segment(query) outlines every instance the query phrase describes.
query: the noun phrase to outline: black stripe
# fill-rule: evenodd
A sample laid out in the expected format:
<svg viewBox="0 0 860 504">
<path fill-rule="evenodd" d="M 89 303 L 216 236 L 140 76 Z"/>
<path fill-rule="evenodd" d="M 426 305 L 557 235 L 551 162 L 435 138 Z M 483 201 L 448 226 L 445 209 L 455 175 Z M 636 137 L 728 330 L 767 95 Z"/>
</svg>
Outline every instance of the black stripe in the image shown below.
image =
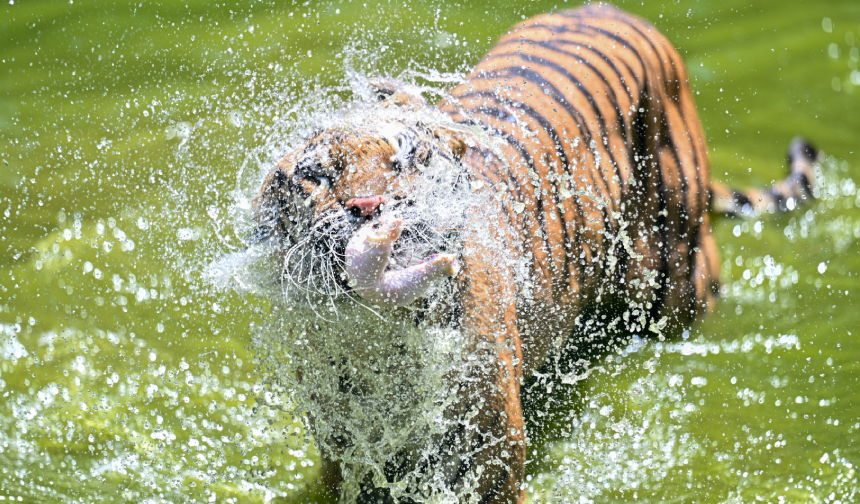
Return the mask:
<svg viewBox="0 0 860 504">
<path fill-rule="evenodd" d="M 578 109 L 572 105 L 556 87 L 547 81 L 535 71 L 517 66 L 511 66 L 497 69 L 491 72 L 486 72 L 486 76 L 482 76 L 481 79 L 488 79 L 499 76 L 498 74 L 507 73 L 513 71 L 518 76 L 532 82 L 543 89 L 545 93 L 559 103 L 574 121 L 579 129 L 583 139 L 587 143 L 590 153 L 590 146 L 593 139 L 591 130 L 587 125 L 587 120 L 583 117 Z M 523 104 L 501 96 L 491 91 L 469 93 L 463 96 L 477 95 L 491 97 L 496 100 L 504 102 L 513 108 L 521 108 Z M 601 178 L 607 195 L 611 193 L 608 182 L 601 171 L 597 170 Z M 587 171 L 596 189 L 598 185 L 592 171 Z M 565 166 L 566 170 L 569 174 L 573 175 L 569 170 L 569 166 Z M 551 90 L 552 94 L 546 93 L 546 89 Z"/>
<path fill-rule="evenodd" d="M 595 67 L 592 62 L 578 55 L 557 47 L 556 44 L 570 45 L 586 49 L 600 57 L 607 63 L 619 79 L 619 84 L 624 86 L 624 79 L 618 69 L 606 55 L 590 46 L 567 40 L 559 39 L 552 42 L 531 41 L 549 50 L 563 54 L 574 59 L 588 68 L 605 83 L 606 90 L 605 95 L 616 112 L 617 119 L 616 124 L 628 154 L 628 161 L 632 166 L 634 159 L 629 155 L 631 151 L 628 135 L 628 129 L 629 125 L 619 104 L 615 91 L 604 73 Z M 609 155 L 616 170 L 620 185 L 624 188 L 626 182 L 620 171 L 620 168 L 608 144 L 606 151 Z M 608 139 L 608 130 L 605 122 L 600 116 L 601 136 Z M 530 54 L 529 61 L 539 58 Z M 630 94 L 631 103 L 638 101 Z"/>
<path fill-rule="evenodd" d="M 503 47 L 507 45 L 521 45 L 525 42 L 526 45 L 538 46 L 554 52 L 556 52 L 575 59 L 577 62 L 585 65 L 604 81 L 607 91 L 606 95 L 616 112 L 618 117 L 618 127 L 624 140 L 624 144 L 628 144 L 628 137 L 624 115 L 618 103 L 618 98 L 615 91 L 603 72 L 599 71 L 589 60 L 585 59 L 578 55 L 557 47 L 557 44 L 580 45 L 570 41 L 553 39 L 553 42 L 528 39 L 511 40 L 496 47 Z M 614 64 L 606 55 L 590 46 L 586 45 L 579 46 L 593 53 L 602 59 L 612 70 L 618 78 L 619 84 L 623 86 L 625 80 L 618 69 Z M 531 28 L 540 27 L 549 27 L 545 25 L 532 25 Z M 531 54 L 528 54 L 529 59 L 537 58 Z M 632 96 L 629 97 L 634 101 Z"/>
<path fill-rule="evenodd" d="M 491 487 L 487 493 L 480 498 L 479 504 L 486 504 L 492 500 L 495 496 L 498 491 L 505 483 L 509 473 L 509 469 L 503 469 L 500 474 L 500 478 L 493 487 Z"/>
<path fill-rule="evenodd" d="M 660 83 L 666 82 L 669 74 L 666 70 L 660 57 L 660 52 L 652 41 L 650 36 L 641 30 L 639 25 L 643 25 L 656 30 L 653 26 L 614 9 L 608 9 L 604 11 L 611 15 L 601 17 L 620 22 L 626 25 L 639 34 L 647 45 L 651 47 L 654 58 L 659 68 Z M 583 16 L 575 11 L 569 11 L 563 14 L 568 18 L 583 19 Z M 700 161 L 694 144 L 692 151 L 694 162 L 694 168 L 700 166 Z M 695 170 L 695 177 L 699 188 L 703 185 L 700 177 L 699 170 Z M 679 170 L 682 170 L 682 165 L 676 151 L 675 156 L 678 161 Z M 585 24 L 587 26 L 595 30 L 604 31 L 602 29 Z M 642 61 L 641 55 L 635 50 L 632 51 L 639 56 L 640 61 Z M 677 151 L 673 140 L 673 150 Z M 668 104 L 663 104 L 661 108 L 665 108 Z M 683 83 L 678 82 L 679 88 Z M 681 178 L 683 181 L 683 173 L 681 173 Z M 680 106 L 680 95 L 678 105 Z M 700 201 L 700 205 L 704 202 Z"/>
<path fill-rule="evenodd" d="M 777 209 L 783 211 L 787 210 L 786 201 L 787 200 L 786 195 L 779 192 L 774 188 L 770 188 L 770 189 L 764 192 L 764 195 L 769 195 L 772 202 L 776 204 Z"/>
<path fill-rule="evenodd" d="M 618 35 L 607 30 L 583 23 L 579 22 L 575 22 L 572 26 L 568 25 L 548 26 L 554 33 L 568 33 L 589 36 L 588 31 L 596 33 L 617 42 L 638 60 L 643 70 L 643 79 L 647 79 L 647 75 L 644 75 L 648 67 L 643 59 L 641 54 L 635 49 L 635 45 L 630 43 L 628 40 Z M 631 73 L 635 76 L 639 73 L 631 70 Z M 641 85 L 645 86 L 645 80 Z"/>
<path fill-rule="evenodd" d="M 524 103 L 514 103 L 510 100 L 499 96 L 491 91 L 476 91 L 462 96 L 469 98 L 473 97 L 492 98 L 512 106 L 516 106 L 539 123 L 549 136 L 551 141 L 555 144 L 554 150 L 566 173 L 570 173 L 569 169 L 570 165 L 563 143 L 552 123 L 539 113 Z M 535 197 L 537 210 L 545 236 L 546 246 L 552 261 L 552 248 L 550 244 L 550 238 L 543 219 L 542 189 L 538 188 Z M 556 206 L 555 210 L 561 223 L 565 243 L 569 242 L 570 238 L 561 209 Z M 564 271 L 569 272 L 569 257 L 563 247 L 564 261 Z M 560 187 L 556 181 L 549 182 L 557 196 L 560 192 Z M 533 167 L 537 168 L 533 158 L 529 155 L 529 162 Z M 574 198 L 575 205 L 579 206 L 576 198 Z M 582 208 L 578 208 L 580 216 Z"/>
<path fill-rule="evenodd" d="M 549 68 L 561 74 L 575 85 L 589 103 L 599 126 L 599 134 L 601 139 L 606 139 L 608 145 L 608 133 L 605 120 L 600 107 L 596 102 L 590 90 L 576 77 L 570 73 L 567 69 L 556 63 L 536 56 L 529 56 L 517 55 L 528 60 L 529 63 L 536 63 L 541 66 Z M 519 66 L 513 65 L 497 69 L 494 72 L 508 72 L 524 78 L 544 90 L 547 95 L 552 97 L 561 104 L 567 104 L 565 110 L 575 110 L 569 102 L 559 90 L 539 73 L 528 68 L 523 68 Z M 607 145 L 605 150 L 620 181 L 622 178 L 618 164 L 611 149 Z M 604 183 L 607 196 L 611 194 L 609 182 L 599 167 L 594 166 Z M 515 55 L 510 53 L 504 53 L 497 55 L 493 55 L 492 58 Z M 588 147 L 590 148 L 593 137 L 589 128 L 589 140 Z M 554 96 L 546 92 L 546 87 L 553 91 Z M 603 142 L 595 142 L 598 146 Z M 581 116 L 577 109 L 577 115 Z"/>
<path fill-rule="evenodd" d="M 734 200 L 734 204 L 742 210 L 744 206 L 749 205 L 752 209 L 752 202 L 750 198 L 744 193 L 736 190 L 732 190 L 732 195 Z"/>
</svg>

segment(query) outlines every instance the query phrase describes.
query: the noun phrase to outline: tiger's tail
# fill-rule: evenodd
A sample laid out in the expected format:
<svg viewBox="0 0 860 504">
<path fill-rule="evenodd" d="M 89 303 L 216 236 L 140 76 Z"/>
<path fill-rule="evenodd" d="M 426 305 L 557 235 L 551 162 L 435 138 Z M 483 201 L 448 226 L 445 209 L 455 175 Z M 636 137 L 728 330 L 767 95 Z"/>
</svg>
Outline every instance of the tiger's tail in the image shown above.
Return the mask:
<svg viewBox="0 0 860 504">
<path fill-rule="evenodd" d="M 710 188 L 710 211 L 713 213 L 742 218 L 767 213 L 790 211 L 814 199 L 815 177 L 814 171 L 819 161 L 819 151 L 802 138 L 795 138 L 790 144 L 787 155 L 791 170 L 787 177 L 775 183 L 769 188 L 751 188 L 739 190 L 712 181 Z"/>
</svg>

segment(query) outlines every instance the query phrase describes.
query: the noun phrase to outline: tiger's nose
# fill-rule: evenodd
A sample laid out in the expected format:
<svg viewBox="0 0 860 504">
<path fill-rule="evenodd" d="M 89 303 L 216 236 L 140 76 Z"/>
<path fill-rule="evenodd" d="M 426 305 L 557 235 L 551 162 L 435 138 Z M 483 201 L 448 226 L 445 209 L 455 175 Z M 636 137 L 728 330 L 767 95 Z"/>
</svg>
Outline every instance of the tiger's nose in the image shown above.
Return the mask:
<svg viewBox="0 0 860 504">
<path fill-rule="evenodd" d="M 348 211 L 355 216 L 367 217 L 376 213 L 381 205 L 386 202 L 385 197 L 378 195 L 377 196 L 354 198 L 351 199 L 346 202 L 345 206 Z"/>
</svg>

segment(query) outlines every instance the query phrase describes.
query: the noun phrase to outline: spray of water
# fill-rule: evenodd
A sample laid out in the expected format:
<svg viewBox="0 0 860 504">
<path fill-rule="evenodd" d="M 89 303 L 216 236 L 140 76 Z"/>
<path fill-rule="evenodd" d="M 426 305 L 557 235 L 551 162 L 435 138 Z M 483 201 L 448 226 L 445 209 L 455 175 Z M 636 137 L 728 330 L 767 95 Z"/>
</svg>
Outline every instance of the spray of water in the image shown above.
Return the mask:
<svg viewBox="0 0 860 504">
<path fill-rule="evenodd" d="M 50 201 L 45 187 L 85 185 L 83 193 L 64 192 L 64 209 L 42 230 L 11 248 L 15 263 L 3 274 L 0 336 L 0 461 L 3 496 L 77 503 L 83 497 L 104 502 L 266 501 L 293 497 L 315 477 L 319 449 L 335 451 L 347 465 L 350 499 L 367 478 L 396 495 L 455 499 L 443 472 L 427 471 L 454 421 L 450 385 L 476 364 L 456 329 L 437 324 L 402 324 L 417 313 L 362 306 L 345 296 L 297 288 L 278 277 L 284 260 L 274 245 L 246 247 L 245 239 L 255 226 L 252 202 L 268 169 L 317 128 L 389 118 L 367 106 L 371 96 L 360 71 L 348 71 L 350 86 L 324 86 L 293 72 L 248 70 L 246 59 L 229 60 L 233 80 L 196 95 L 171 91 L 147 97 L 112 95 L 113 119 L 102 119 L 95 141 L 49 126 L 28 129 L 21 144 L 51 146 L 24 161 L 43 168 L 16 186 L 1 208 L 9 224 Z M 691 501 L 856 501 L 856 455 L 829 439 L 812 446 L 822 431 L 857 435 L 860 423 L 839 424 L 839 393 L 813 389 L 833 367 L 807 334 L 772 334 L 758 326 L 762 306 L 789 313 L 809 301 L 795 297 L 794 287 L 808 285 L 829 300 L 841 271 L 824 256 L 809 269 L 776 255 L 760 257 L 724 240 L 723 307 L 756 322 L 722 341 L 698 332 L 678 344 L 647 343 L 637 336 L 629 346 L 546 383 L 561 389 L 559 403 L 536 412 L 553 435 L 534 439 L 528 490 L 536 501 L 581 502 L 664 497 L 686 487 Z M 860 240 L 859 194 L 845 162 L 828 158 L 814 206 L 780 220 L 762 216 L 730 226 L 737 240 L 786 239 L 799 250 L 822 248 L 845 254 Z M 457 197 L 438 190 L 452 173 L 437 165 L 413 192 L 428 195 L 420 212 L 404 216 L 414 226 L 429 224 L 421 240 L 403 241 L 402 265 L 441 249 L 457 249 L 458 234 L 488 231 L 464 228 L 461 215 L 484 203 L 469 190 Z M 763 382 L 745 384 L 743 372 L 725 372 L 723 357 L 748 369 L 778 355 L 798 362 L 821 357 L 821 371 L 767 365 Z M 460 77 L 424 69 L 399 76 L 433 101 Z M 738 414 L 723 439 L 696 428 L 731 410 Z M 819 414 L 820 429 L 770 427 L 774 412 L 800 423 Z M 361 48 L 344 51 L 353 66 L 373 53 Z M 444 283 L 426 296 L 430 303 L 446 298 Z M 99 194 L 112 189 L 123 196 L 108 204 Z M 2 159 L 18 170 L 11 150 Z M 66 107 L 79 114 L 77 96 Z M 470 131 L 486 147 L 493 141 Z M 131 135 L 140 122 L 148 133 Z M 249 333 L 253 350 L 242 354 Z M 411 121 L 440 121 L 417 115 Z M 229 177 L 216 175 L 228 165 Z"/>
</svg>

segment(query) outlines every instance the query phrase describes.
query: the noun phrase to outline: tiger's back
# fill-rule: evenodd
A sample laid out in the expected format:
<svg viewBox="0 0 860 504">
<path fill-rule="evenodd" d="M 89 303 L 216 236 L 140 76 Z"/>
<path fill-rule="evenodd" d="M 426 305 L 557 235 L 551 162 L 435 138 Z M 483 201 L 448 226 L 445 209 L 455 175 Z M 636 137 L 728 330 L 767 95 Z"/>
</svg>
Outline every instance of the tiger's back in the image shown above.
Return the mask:
<svg viewBox="0 0 860 504">
<path fill-rule="evenodd" d="M 718 277 L 717 255 L 708 217 L 709 174 L 706 145 L 680 56 L 663 35 L 647 22 L 607 6 L 593 5 L 570 11 L 535 17 L 514 28 L 487 54 L 464 84 L 454 89 L 442 108 L 461 122 L 480 125 L 506 141 L 503 150 L 508 162 L 499 162 L 490 152 L 469 151 L 464 160 L 476 178 L 513 192 L 504 208 L 510 225 L 520 233 L 519 250 L 532 252 L 533 300 L 543 305 L 569 307 L 570 320 L 557 320 L 558 329 L 571 324 L 582 304 L 609 295 L 640 302 L 649 321 L 666 316 L 668 325 L 685 325 L 709 307 Z M 543 314 L 523 314 L 527 318 L 545 318 Z M 535 362 L 546 352 L 537 351 Z"/>
</svg>

